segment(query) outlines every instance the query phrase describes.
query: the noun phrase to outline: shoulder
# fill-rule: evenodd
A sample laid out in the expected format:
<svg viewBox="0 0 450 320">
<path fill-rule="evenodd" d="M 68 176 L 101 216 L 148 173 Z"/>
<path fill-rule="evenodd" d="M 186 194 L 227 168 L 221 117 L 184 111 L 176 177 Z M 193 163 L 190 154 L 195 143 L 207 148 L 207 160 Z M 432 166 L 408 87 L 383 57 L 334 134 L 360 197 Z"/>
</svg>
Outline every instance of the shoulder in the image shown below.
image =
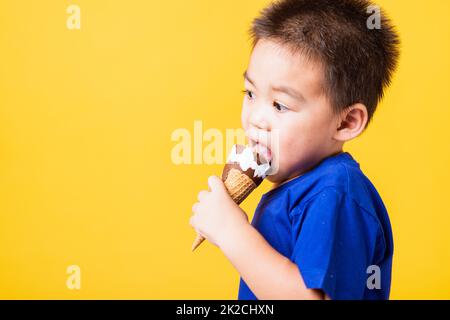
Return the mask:
<svg viewBox="0 0 450 320">
<path fill-rule="evenodd" d="M 264 197 L 264 203 L 269 202 L 275 202 L 282 205 L 288 211 L 290 216 L 301 214 L 306 208 L 311 207 L 326 211 L 332 213 L 338 213 L 344 210 L 353 209 L 364 212 L 375 217 L 382 208 L 379 204 L 382 203 L 381 199 L 373 186 L 361 170 L 359 165 L 349 153 L 342 153 L 334 156 L 326 158 L 314 168 L 308 172 L 267 193 Z"/>
<path fill-rule="evenodd" d="M 375 189 L 368 179 L 361 170 L 358 164 L 354 161 L 339 161 L 324 165 L 316 172 L 312 178 L 311 188 L 303 196 L 296 206 L 292 208 L 291 215 L 302 215 L 306 212 L 319 211 L 322 217 L 332 218 L 338 215 L 342 218 L 363 219 L 372 224 L 379 225 L 376 206 L 373 199 L 380 199 Z"/>
<path fill-rule="evenodd" d="M 311 178 L 313 187 L 304 197 L 302 202 L 306 203 L 318 198 L 319 195 L 334 195 L 347 201 L 351 201 L 362 209 L 372 214 L 376 214 L 376 202 L 381 202 L 381 199 L 377 191 L 367 176 L 363 172 L 360 167 L 359 163 L 355 161 L 349 153 L 345 153 L 326 160 L 316 169 Z"/>
<path fill-rule="evenodd" d="M 344 161 L 329 161 L 337 159 L 327 159 L 312 170 L 304 175 L 303 179 L 300 179 L 290 187 L 291 194 L 299 190 L 305 189 L 305 192 L 300 194 L 301 198 L 300 204 L 306 205 L 305 204 L 321 196 L 328 194 L 343 195 L 349 195 L 350 180 L 355 178 L 358 174 L 358 170 L 350 170 Z"/>
<path fill-rule="evenodd" d="M 353 235 L 352 237 L 360 239 L 367 239 L 371 243 L 377 243 L 379 238 L 383 236 L 383 228 L 376 214 L 359 205 L 341 186 L 330 185 L 325 187 L 318 192 L 311 196 L 305 201 L 291 211 L 290 218 L 292 227 L 297 230 L 303 230 L 308 229 L 312 232 L 319 232 L 322 237 L 334 237 L 344 234 Z"/>
</svg>

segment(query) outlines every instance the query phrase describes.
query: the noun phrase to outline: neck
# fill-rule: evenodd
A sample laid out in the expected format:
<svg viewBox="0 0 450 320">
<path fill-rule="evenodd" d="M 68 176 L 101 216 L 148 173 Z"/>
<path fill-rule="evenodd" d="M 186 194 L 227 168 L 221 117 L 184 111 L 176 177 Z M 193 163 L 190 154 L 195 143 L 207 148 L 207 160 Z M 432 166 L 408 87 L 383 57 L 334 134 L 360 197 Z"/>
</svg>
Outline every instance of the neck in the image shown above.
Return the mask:
<svg viewBox="0 0 450 320">
<path fill-rule="evenodd" d="M 305 169 L 304 168 L 301 172 L 297 172 L 292 174 L 285 179 L 279 182 L 274 182 L 272 186 L 272 190 L 277 188 L 286 183 L 299 177 L 303 175 L 311 170 L 327 158 L 335 156 L 340 154 L 344 152 L 342 149 L 339 149 L 326 156 L 323 157 L 312 165 L 311 165 Z"/>
</svg>

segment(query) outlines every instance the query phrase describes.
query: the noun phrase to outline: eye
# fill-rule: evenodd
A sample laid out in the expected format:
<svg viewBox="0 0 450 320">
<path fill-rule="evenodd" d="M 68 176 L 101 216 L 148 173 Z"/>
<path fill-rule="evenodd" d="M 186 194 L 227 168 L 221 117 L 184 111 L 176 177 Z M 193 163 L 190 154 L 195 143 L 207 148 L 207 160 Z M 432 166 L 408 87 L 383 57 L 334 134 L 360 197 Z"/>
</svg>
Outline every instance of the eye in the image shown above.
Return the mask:
<svg viewBox="0 0 450 320">
<path fill-rule="evenodd" d="M 274 100 L 273 106 L 276 110 L 276 111 L 281 113 L 285 112 L 289 110 L 289 108 L 275 101 Z"/>
<path fill-rule="evenodd" d="M 250 100 L 254 99 L 254 95 L 252 91 L 248 90 L 244 90 L 242 91 L 246 96 L 246 97 L 250 99 Z"/>
</svg>

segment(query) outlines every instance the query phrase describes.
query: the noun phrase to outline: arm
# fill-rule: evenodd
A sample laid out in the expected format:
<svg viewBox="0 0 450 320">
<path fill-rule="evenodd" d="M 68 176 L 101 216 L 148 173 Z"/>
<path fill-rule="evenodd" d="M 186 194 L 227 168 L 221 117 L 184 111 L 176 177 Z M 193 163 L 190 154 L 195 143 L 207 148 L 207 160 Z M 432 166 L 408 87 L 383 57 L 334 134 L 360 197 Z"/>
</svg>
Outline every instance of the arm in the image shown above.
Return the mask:
<svg viewBox="0 0 450 320">
<path fill-rule="evenodd" d="M 242 224 L 229 233 L 231 236 L 223 239 L 218 245 L 240 274 L 245 282 L 259 299 L 303 299 L 320 300 L 325 298 L 320 290 L 314 290 L 306 288 L 298 268 L 298 266 L 272 248 L 254 227 L 248 224 Z"/>
<path fill-rule="evenodd" d="M 225 187 L 220 179 L 212 176 L 209 180 L 210 191 L 203 191 L 199 193 L 199 201 L 193 205 L 194 216 L 190 218 L 190 224 L 201 234 L 212 243 L 219 247 L 237 270 L 250 288 L 259 299 L 323 299 L 324 297 L 320 290 L 313 290 L 306 288 L 301 275 L 296 264 L 276 251 L 248 221 L 247 215 L 232 200 L 228 194 Z"/>
</svg>

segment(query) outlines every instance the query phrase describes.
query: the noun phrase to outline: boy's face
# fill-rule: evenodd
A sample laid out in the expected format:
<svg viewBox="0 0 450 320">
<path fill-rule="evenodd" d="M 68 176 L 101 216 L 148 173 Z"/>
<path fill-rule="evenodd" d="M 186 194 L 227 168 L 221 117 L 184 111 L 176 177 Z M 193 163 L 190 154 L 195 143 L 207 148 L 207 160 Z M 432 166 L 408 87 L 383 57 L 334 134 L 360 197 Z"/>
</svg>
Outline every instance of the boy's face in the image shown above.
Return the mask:
<svg viewBox="0 0 450 320">
<path fill-rule="evenodd" d="M 277 183 L 281 183 L 307 171 L 324 158 L 341 150 L 343 144 L 332 138 L 338 127 L 338 119 L 333 112 L 330 104 L 322 89 L 323 72 L 320 64 L 306 59 L 300 54 L 293 54 L 288 48 L 273 41 L 263 39 L 258 42 L 253 50 L 245 77 L 245 88 L 247 92 L 243 102 L 242 117 L 243 126 L 247 133 L 250 143 L 261 153 L 269 157 L 277 170 L 276 174 L 268 176 L 268 180 Z"/>
</svg>

